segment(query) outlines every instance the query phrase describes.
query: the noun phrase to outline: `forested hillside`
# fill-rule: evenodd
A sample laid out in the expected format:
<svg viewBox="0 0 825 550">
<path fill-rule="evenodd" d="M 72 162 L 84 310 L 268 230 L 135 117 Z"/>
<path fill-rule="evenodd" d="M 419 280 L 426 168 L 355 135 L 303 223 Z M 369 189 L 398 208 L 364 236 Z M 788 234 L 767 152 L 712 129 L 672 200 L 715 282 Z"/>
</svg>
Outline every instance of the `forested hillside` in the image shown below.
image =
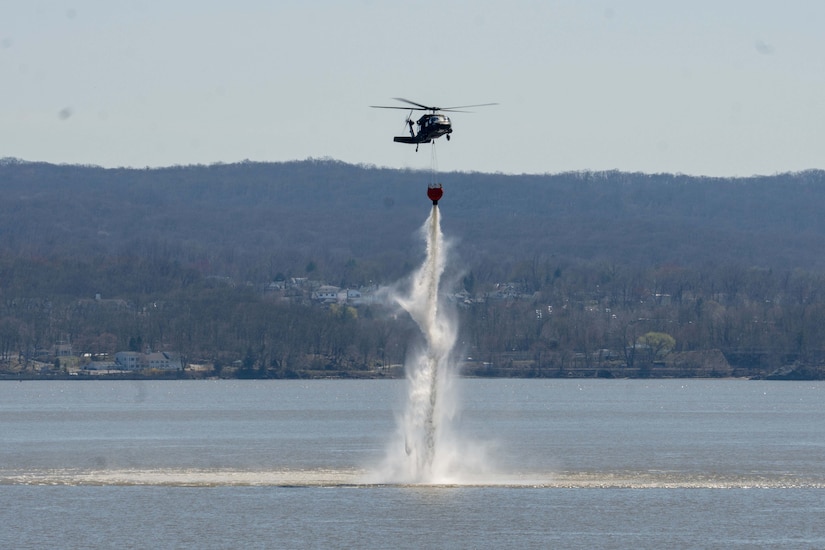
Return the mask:
<svg viewBox="0 0 825 550">
<path fill-rule="evenodd" d="M 181 352 L 188 361 L 223 365 L 240 364 L 246 376 L 295 376 L 317 371 L 368 370 L 400 363 L 416 335 L 408 320 L 375 303 L 323 305 L 311 299 L 311 288 L 285 284 L 294 279 L 363 291 L 402 280 L 419 264 L 425 251 L 418 230 L 432 208 L 425 194 L 429 173 L 350 165 L 329 160 L 137 169 L 61 166 L 5 159 L 0 164 L 0 359 L 9 369 L 61 341 L 71 341 L 76 353 L 102 354 L 140 346 Z M 825 201 L 825 171 L 731 179 L 612 172 L 535 175 L 442 173 L 445 195 L 440 204 L 445 235 L 451 243 L 451 292 L 460 321 L 465 371 L 478 374 L 557 375 L 767 375 L 777 370 L 818 376 L 825 353 L 825 226 L 820 210 Z"/>
</svg>

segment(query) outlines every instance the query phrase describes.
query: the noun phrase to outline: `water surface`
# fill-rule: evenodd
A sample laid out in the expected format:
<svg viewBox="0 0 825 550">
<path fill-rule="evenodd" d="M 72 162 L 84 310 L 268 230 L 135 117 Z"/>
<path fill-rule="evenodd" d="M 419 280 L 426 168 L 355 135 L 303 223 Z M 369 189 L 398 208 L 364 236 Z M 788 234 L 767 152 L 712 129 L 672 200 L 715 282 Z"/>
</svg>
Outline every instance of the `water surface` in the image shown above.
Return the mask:
<svg viewBox="0 0 825 550">
<path fill-rule="evenodd" d="M 825 459 L 825 384 L 819 382 L 563 380 L 459 380 L 452 429 L 475 475 L 443 484 L 406 484 L 380 479 L 380 468 L 391 450 L 407 393 L 405 381 L 63 381 L 7 382 L 0 384 L 0 546 L 12 548 L 75 547 L 194 548 L 419 547 L 494 548 L 660 548 L 664 547 L 825 548 Z"/>
</svg>

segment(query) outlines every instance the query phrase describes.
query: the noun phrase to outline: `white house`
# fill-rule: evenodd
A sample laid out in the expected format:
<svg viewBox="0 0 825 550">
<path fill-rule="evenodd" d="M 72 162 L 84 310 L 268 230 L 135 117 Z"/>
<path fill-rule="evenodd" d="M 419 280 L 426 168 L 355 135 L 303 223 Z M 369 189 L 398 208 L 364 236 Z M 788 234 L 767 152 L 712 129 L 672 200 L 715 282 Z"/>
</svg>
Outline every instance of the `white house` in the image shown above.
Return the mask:
<svg viewBox="0 0 825 550">
<path fill-rule="evenodd" d="M 339 298 L 339 293 L 341 289 L 339 287 L 328 285 L 324 285 L 317 288 L 312 294 L 312 299 L 315 300 L 325 302 L 337 302 Z"/>
<path fill-rule="evenodd" d="M 159 369 L 167 370 L 180 369 L 182 368 L 181 360 L 178 354 L 167 352 L 141 353 L 139 352 L 117 352 L 115 355 L 115 361 L 119 368 L 126 370 Z"/>
<path fill-rule="evenodd" d="M 136 352 L 117 352 L 115 355 L 115 361 L 119 368 L 130 370 L 139 370 L 139 360 L 142 353 Z"/>
</svg>

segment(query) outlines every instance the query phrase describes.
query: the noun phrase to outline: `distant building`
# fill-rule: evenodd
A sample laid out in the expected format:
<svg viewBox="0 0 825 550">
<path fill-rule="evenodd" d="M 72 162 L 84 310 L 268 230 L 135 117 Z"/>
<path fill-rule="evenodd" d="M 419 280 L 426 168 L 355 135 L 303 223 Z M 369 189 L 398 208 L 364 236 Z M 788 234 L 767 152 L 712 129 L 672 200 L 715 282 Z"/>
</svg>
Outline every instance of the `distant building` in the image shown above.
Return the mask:
<svg viewBox="0 0 825 550">
<path fill-rule="evenodd" d="M 115 355 L 115 361 L 119 368 L 127 370 L 139 370 L 139 359 L 142 354 L 138 352 L 117 352 Z"/>
<path fill-rule="evenodd" d="M 117 352 L 115 355 L 115 362 L 122 370 L 137 370 L 150 369 L 173 370 L 182 368 L 181 358 L 177 353 L 163 352 L 143 353 L 137 352 Z"/>
<path fill-rule="evenodd" d="M 113 371 L 122 370 L 122 367 L 115 362 L 111 361 L 92 361 L 83 366 L 83 370 L 90 371 Z"/>
<path fill-rule="evenodd" d="M 275 292 L 282 291 L 286 289 L 286 281 L 271 281 L 265 288 L 265 292 Z"/>
<path fill-rule="evenodd" d="M 317 301 L 326 302 L 339 302 L 339 293 L 341 289 L 339 287 L 328 285 L 324 285 L 317 288 L 312 294 L 312 299 Z"/>
</svg>

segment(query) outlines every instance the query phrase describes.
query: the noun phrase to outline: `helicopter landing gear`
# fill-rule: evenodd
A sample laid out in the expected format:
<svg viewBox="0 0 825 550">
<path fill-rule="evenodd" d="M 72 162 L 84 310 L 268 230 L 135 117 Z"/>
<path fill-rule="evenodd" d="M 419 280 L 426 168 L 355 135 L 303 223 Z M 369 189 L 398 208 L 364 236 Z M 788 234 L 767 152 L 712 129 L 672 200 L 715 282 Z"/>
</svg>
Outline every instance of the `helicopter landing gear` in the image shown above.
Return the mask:
<svg viewBox="0 0 825 550">
<path fill-rule="evenodd" d="M 451 137 L 450 134 L 447 134 L 446 137 L 447 141 L 450 141 Z"/>
</svg>

